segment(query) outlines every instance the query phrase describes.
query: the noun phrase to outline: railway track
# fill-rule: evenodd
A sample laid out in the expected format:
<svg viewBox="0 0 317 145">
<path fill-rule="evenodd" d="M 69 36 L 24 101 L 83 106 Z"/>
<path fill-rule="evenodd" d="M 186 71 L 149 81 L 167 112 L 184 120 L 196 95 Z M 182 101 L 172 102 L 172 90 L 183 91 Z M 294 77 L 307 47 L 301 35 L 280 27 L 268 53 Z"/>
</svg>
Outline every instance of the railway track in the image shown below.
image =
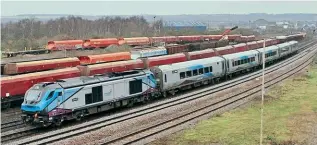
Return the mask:
<svg viewBox="0 0 317 145">
<path fill-rule="evenodd" d="M 93 131 L 101 128 L 120 123 L 124 121 L 130 120 L 141 116 L 155 112 L 174 106 L 186 103 L 190 101 L 196 100 L 210 94 L 215 93 L 234 86 L 251 80 L 256 78 L 260 76 L 261 72 L 254 72 L 254 73 L 232 80 L 216 85 L 194 92 L 181 96 L 168 99 L 161 102 L 150 104 L 144 107 L 134 109 L 121 113 L 99 119 L 89 122 L 83 123 L 79 125 L 62 129 L 37 136 L 32 137 L 19 141 L 13 143 L 16 144 L 24 144 L 35 143 L 44 144 L 51 143 L 65 139 L 85 133 Z M 266 73 L 272 73 L 282 67 L 288 65 L 292 62 L 305 56 L 309 52 L 303 51 L 297 55 L 285 61 L 280 62 L 266 69 Z M 114 143 L 120 140 L 129 138 L 147 130 L 166 124 L 167 122 L 155 125 L 151 128 L 145 129 L 117 138 L 106 141 L 103 141 L 107 144 L 110 143 Z M 304 49 L 311 46 L 317 42 L 314 41 L 302 47 Z M 211 106 L 200 109 L 197 109 L 196 112 L 213 106 Z M 130 142 L 132 143 L 136 141 L 144 139 L 143 137 L 138 139 Z M 187 116 L 177 117 L 179 119 Z"/>
<path fill-rule="evenodd" d="M 25 125 L 22 121 L 21 119 L 17 120 L 16 120 L 4 123 L 1 123 L 1 132 L 4 132 L 9 131 L 15 129 L 22 128 L 20 127 L 25 127 Z"/>
<path fill-rule="evenodd" d="M 150 137 L 174 128 L 183 125 L 192 121 L 197 120 L 201 117 L 208 117 L 209 114 L 215 115 L 226 110 L 232 109 L 237 107 L 253 99 L 256 95 L 260 95 L 261 91 L 261 85 L 260 83 L 245 92 L 237 94 L 231 97 L 225 98 L 216 101 L 207 105 L 203 105 L 200 107 L 182 115 L 176 117 L 148 127 L 130 133 L 113 139 L 102 141 L 101 145 L 102 144 L 123 144 L 144 143 L 144 141 Z M 266 81 L 265 88 L 268 88 L 286 79 L 296 73 L 307 67 L 311 63 L 309 62 L 301 66 L 302 67 L 297 68 L 290 72 L 284 74 L 269 81 Z"/>
</svg>

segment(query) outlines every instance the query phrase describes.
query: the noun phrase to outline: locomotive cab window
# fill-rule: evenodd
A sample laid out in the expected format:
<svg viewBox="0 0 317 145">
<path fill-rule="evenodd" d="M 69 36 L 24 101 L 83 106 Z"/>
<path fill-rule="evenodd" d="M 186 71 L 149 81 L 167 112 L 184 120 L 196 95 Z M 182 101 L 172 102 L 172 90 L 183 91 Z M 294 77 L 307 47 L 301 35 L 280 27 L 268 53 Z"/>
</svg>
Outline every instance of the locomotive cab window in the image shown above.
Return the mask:
<svg viewBox="0 0 317 145">
<path fill-rule="evenodd" d="M 210 68 L 210 72 L 213 72 L 213 67 L 212 66 L 208 67 Z"/>
<path fill-rule="evenodd" d="M 142 92 L 142 80 L 140 79 L 141 80 L 137 80 L 131 81 L 129 82 L 130 94 L 133 94 Z"/>
<path fill-rule="evenodd" d="M 46 100 L 48 100 L 52 98 L 54 94 L 54 91 L 51 91 L 48 96 Z"/>
<path fill-rule="evenodd" d="M 185 77 L 185 72 L 181 72 L 180 75 L 180 79 L 184 79 Z"/>
</svg>

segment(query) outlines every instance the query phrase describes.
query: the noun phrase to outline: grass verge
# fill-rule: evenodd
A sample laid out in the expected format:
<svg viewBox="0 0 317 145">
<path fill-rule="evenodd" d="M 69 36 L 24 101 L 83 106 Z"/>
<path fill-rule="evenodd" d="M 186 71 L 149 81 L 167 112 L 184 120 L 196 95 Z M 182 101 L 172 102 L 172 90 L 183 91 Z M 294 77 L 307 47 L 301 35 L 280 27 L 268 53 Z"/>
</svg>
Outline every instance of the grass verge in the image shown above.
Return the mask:
<svg viewBox="0 0 317 145">
<path fill-rule="evenodd" d="M 291 79 L 286 80 L 283 84 L 278 85 L 270 89 L 266 96 L 264 112 L 264 144 L 311 144 L 311 138 L 317 138 L 317 136 L 312 136 L 312 134 L 317 134 L 316 130 L 317 126 L 317 64 L 315 64 L 304 73 Z M 152 144 L 207 144 L 254 145 L 259 144 L 260 132 L 260 100 L 256 100 L 244 107 L 219 115 L 208 120 L 201 121 L 194 127 L 175 134 L 169 137 L 161 139 L 151 143 Z"/>
</svg>

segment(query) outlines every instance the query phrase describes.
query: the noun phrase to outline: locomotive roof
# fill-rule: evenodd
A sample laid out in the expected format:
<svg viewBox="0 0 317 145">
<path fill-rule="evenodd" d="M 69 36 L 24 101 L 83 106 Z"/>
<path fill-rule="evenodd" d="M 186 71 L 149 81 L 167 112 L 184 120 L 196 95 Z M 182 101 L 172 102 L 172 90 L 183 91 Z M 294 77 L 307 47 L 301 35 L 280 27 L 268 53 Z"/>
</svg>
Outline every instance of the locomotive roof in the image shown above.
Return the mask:
<svg viewBox="0 0 317 145">
<path fill-rule="evenodd" d="M 166 71 L 178 69 L 192 67 L 190 66 L 204 65 L 214 62 L 219 62 L 225 60 L 221 57 L 213 57 L 209 58 L 201 59 L 189 61 L 177 63 L 166 65 L 158 66 L 162 71 Z"/>
<path fill-rule="evenodd" d="M 67 79 L 57 80 L 58 84 L 64 88 L 74 87 L 79 86 L 85 85 L 98 83 L 103 82 L 112 81 L 120 79 L 135 77 L 144 75 L 147 73 L 149 73 L 149 71 L 145 70 L 132 70 L 134 71 L 129 71 L 118 73 L 113 73 L 90 76 L 84 76 L 72 78 Z"/>
</svg>

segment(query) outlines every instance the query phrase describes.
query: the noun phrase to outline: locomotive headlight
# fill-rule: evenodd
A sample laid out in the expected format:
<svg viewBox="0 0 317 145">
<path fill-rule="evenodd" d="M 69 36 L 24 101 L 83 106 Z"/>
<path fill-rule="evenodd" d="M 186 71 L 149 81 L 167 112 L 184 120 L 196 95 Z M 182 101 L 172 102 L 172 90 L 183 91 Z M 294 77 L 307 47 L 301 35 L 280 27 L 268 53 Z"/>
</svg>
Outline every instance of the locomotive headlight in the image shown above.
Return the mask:
<svg viewBox="0 0 317 145">
<path fill-rule="evenodd" d="M 49 116 L 49 120 L 52 120 L 54 118 L 50 117 Z"/>
</svg>

